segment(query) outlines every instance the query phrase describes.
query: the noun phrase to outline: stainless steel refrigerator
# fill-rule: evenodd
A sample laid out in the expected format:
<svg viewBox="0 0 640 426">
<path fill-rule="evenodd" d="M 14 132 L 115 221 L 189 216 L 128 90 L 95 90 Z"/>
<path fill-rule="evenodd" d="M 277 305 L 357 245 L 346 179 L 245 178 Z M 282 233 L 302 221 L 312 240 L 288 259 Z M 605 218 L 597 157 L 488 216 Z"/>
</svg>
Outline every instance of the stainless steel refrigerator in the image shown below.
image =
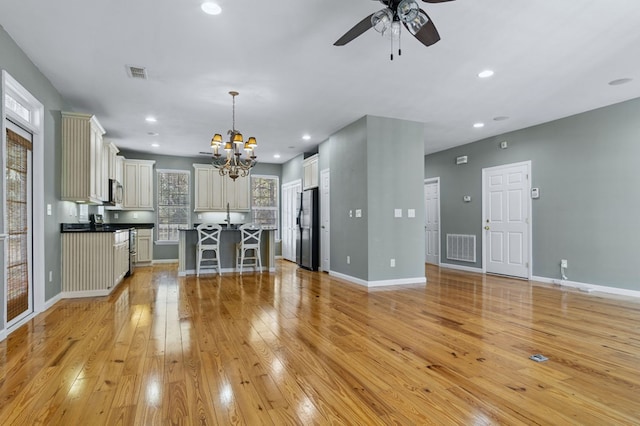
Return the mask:
<svg viewBox="0 0 640 426">
<path fill-rule="evenodd" d="M 297 221 L 297 232 L 296 257 L 297 263 L 300 267 L 314 271 L 317 271 L 319 266 L 319 241 L 320 237 L 319 226 L 319 211 L 318 207 L 319 193 L 317 188 L 312 188 L 304 191 L 298 194 L 297 204 L 298 208 Z"/>
</svg>

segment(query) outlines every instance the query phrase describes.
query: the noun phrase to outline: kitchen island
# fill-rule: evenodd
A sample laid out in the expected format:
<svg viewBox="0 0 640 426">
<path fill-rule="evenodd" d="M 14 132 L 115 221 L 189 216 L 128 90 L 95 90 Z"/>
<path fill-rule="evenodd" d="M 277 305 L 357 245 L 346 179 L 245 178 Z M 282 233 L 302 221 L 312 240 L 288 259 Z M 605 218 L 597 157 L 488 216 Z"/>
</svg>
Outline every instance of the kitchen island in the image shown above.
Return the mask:
<svg viewBox="0 0 640 426">
<path fill-rule="evenodd" d="M 198 239 L 198 231 L 194 228 L 188 229 L 180 230 L 179 236 L 178 259 L 178 276 L 196 275 L 196 250 Z M 240 272 L 236 267 L 236 243 L 240 243 L 240 230 L 233 226 L 229 227 L 222 225 L 222 230 L 220 240 L 220 247 L 221 269 L 223 273 L 234 272 Z M 262 267 L 263 271 L 275 272 L 275 230 L 267 229 L 263 229 L 261 239 L 261 253 Z M 217 274 L 217 270 L 208 269 L 204 270 L 201 269 L 201 274 Z M 242 272 L 249 273 L 253 272 L 253 268 L 245 266 Z"/>
</svg>

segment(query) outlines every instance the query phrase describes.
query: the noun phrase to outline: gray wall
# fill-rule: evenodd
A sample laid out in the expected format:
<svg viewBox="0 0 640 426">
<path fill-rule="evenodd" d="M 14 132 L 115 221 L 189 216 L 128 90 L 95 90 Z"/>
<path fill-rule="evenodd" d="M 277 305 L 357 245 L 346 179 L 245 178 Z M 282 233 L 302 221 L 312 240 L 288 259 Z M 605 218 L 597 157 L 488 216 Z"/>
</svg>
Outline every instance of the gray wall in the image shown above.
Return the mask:
<svg viewBox="0 0 640 426">
<path fill-rule="evenodd" d="M 61 292 L 60 223 L 65 221 L 64 217 L 68 212 L 68 207 L 73 204 L 59 201 L 60 195 L 61 157 L 60 151 L 61 141 L 61 118 L 60 111 L 69 109 L 56 89 L 20 49 L 2 27 L 0 27 L 0 68 L 5 70 L 44 105 L 44 147 L 35 146 L 33 150 L 44 149 L 44 194 L 33 194 L 34 197 L 44 197 L 44 204 L 52 204 L 52 215 L 44 217 L 45 235 L 34 235 L 34 245 L 44 244 L 45 256 L 44 260 L 46 283 L 33 283 L 45 286 L 45 298 L 49 300 Z M 3 294 L 0 294 L 0 316 L 4 305 Z M 48 282 L 48 271 L 52 273 L 52 282 Z"/>
<path fill-rule="evenodd" d="M 280 184 L 284 184 L 289 183 L 296 180 L 302 180 L 303 174 L 303 161 L 304 157 L 302 153 L 300 155 L 290 160 L 282 165 L 282 178 Z"/>
<path fill-rule="evenodd" d="M 532 200 L 532 215 L 533 275 L 550 278 L 560 278 L 559 259 L 567 259 L 569 266 L 567 274 L 570 281 L 635 290 L 640 290 L 640 274 L 636 265 L 640 251 L 640 200 L 638 188 L 640 177 L 638 162 L 640 155 L 640 98 L 630 101 L 484 140 L 430 155 L 425 157 L 425 177 L 441 177 L 441 216 L 442 248 L 444 253 L 446 233 L 477 234 L 478 263 L 471 264 L 446 260 L 443 254 L 442 262 L 481 267 L 482 168 L 528 160 L 532 160 L 532 187 L 540 187 L 540 198 Z M 460 155 L 469 155 L 469 164 L 456 166 L 455 158 Z M 472 195 L 472 203 L 462 203 L 462 195 Z M 500 141 L 507 141 L 510 146 L 504 150 L 499 148 Z"/>
<path fill-rule="evenodd" d="M 424 126 L 420 123 L 370 116 L 366 116 L 332 135 L 330 139 L 331 187 L 331 270 L 367 281 L 376 281 L 424 277 L 424 204 L 422 200 L 423 186 L 423 154 Z M 398 141 L 402 142 L 404 154 L 401 159 L 389 155 L 390 149 Z M 394 208 L 403 209 L 403 219 L 394 219 Z M 408 208 L 416 209 L 416 217 L 412 219 L 407 218 Z M 356 218 L 355 209 L 362 209 L 362 218 Z M 390 259 L 395 259 L 396 267 L 390 267 Z M 347 255 L 351 261 L 347 264 Z"/>
<path fill-rule="evenodd" d="M 368 280 L 368 229 L 366 217 L 367 209 L 367 153 L 366 149 L 367 137 L 366 116 L 338 131 L 330 137 L 331 148 L 330 153 L 331 174 L 330 213 L 331 220 L 330 235 L 331 246 L 330 255 L 331 270 L 337 272 L 364 280 Z M 354 212 L 353 217 L 349 217 L 349 210 L 354 211 L 361 208 L 365 214 L 363 218 L 357 219 Z M 350 264 L 347 264 L 347 256 L 350 256 Z"/>
<path fill-rule="evenodd" d="M 319 159 L 318 168 L 319 172 L 325 169 L 330 169 L 330 164 L 331 146 L 330 139 L 329 139 L 319 144 L 318 149 Z"/>
<path fill-rule="evenodd" d="M 123 150 L 118 154 L 130 159 L 152 160 L 156 161 L 154 171 L 160 169 L 183 170 L 190 172 L 190 184 L 194 189 L 195 179 L 195 172 L 192 164 L 209 164 L 211 160 L 207 157 L 183 157 L 160 155 L 134 151 Z M 133 218 L 134 211 L 110 211 L 107 216 L 110 223 L 156 223 L 156 211 L 145 211 L 135 212 L 139 218 Z M 154 244 L 154 260 L 178 259 L 178 244 Z M 206 221 L 223 223 L 227 214 L 215 212 L 198 213 L 191 211 L 191 223 L 201 223 Z M 258 163 L 252 170 L 252 174 L 281 176 L 282 167 L 278 164 Z M 248 221 L 248 213 L 241 213 L 233 212 L 231 218 L 233 223 Z M 192 188 L 191 195 L 191 207 L 195 206 L 195 192 Z M 157 175 L 153 173 L 154 193 L 157 189 Z M 157 208 L 157 197 L 154 196 L 154 208 Z M 116 212 L 119 218 L 113 217 Z"/>
<path fill-rule="evenodd" d="M 369 280 L 382 280 L 425 277 L 425 249 L 423 183 L 424 124 L 420 123 L 394 119 L 368 116 L 367 121 L 368 194 Z M 390 155 L 391 146 L 400 146 L 403 152 L 402 156 Z M 402 209 L 403 214 L 402 218 L 394 218 L 395 208 Z M 408 209 L 415 209 L 415 218 L 407 218 Z M 390 259 L 395 259 L 396 264 L 395 268 L 390 268 Z"/>
</svg>

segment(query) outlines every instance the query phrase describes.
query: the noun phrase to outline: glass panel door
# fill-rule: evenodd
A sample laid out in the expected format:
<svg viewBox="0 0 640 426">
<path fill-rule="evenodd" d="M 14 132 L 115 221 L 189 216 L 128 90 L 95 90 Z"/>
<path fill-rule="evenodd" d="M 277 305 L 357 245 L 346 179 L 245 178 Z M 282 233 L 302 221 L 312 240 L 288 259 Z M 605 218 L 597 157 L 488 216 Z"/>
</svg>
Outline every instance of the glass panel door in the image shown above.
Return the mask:
<svg viewBox="0 0 640 426">
<path fill-rule="evenodd" d="M 31 192 L 31 164 L 32 144 L 30 139 L 22 136 L 31 136 L 20 129 L 11 130 L 7 127 L 6 164 L 6 194 L 5 192 L 7 247 L 7 262 L 6 267 L 7 323 L 9 327 L 19 321 L 33 310 L 32 272 L 31 267 Z"/>
</svg>

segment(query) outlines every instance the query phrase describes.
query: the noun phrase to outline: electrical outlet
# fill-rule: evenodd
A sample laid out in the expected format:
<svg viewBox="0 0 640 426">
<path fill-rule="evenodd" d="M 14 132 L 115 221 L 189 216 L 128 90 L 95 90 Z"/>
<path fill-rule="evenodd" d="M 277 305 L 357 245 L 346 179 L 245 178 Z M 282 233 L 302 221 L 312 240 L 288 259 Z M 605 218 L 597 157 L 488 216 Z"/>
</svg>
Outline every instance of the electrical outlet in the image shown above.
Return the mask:
<svg viewBox="0 0 640 426">
<path fill-rule="evenodd" d="M 136 212 L 133 213 L 133 218 L 136 219 L 138 219 L 138 213 Z"/>
<path fill-rule="evenodd" d="M 390 267 L 393 268 L 396 266 L 396 263 L 395 259 L 391 258 L 393 259 L 390 259 Z"/>
<path fill-rule="evenodd" d="M 353 212 L 351 209 L 349 212 L 349 217 L 352 218 L 353 216 Z"/>
<path fill-rule="evenodd" d="M 346 260 L 347 264 L 350 264 L 350 256 L 347 256 Z"/>
<path fill-rule="evenodd" d="M 198 214 L 197 218 L 200 219 L 202 219 L 203 215 L 202 217 L 202 214 Z"/>
<path fill-rule="evenodd" d="M 47 215 L 50 216 L 52 215 L 52 206 L 51 204 L 47 204 Z"/>
<path fill-rule="evenodd" d="M 114 213 L 114 219 L 118 219 L 119 218 L 119 214 L 118 213 Z"/>
<path fill-rule="evenodd" d="M 561 259 L 561 267 L 564 268 L 568 268 L 568 261 L 565 259 Z"/>
</svg>

